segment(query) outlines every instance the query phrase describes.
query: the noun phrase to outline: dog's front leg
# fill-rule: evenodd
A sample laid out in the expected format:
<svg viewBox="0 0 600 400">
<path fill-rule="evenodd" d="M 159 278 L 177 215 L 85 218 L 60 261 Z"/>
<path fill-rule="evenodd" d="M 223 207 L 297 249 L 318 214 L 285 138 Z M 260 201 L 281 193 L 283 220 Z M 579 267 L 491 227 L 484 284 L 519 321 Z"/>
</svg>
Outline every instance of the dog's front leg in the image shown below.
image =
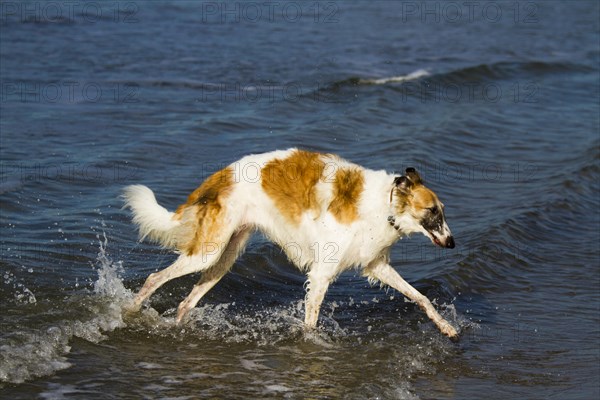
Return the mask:
<svg viewBox="0 0 600 400">
<path fill-rule="evenodd" d="M 441 316 L 435 309 L 429 300 L 407 282 L 387 263 L 378 263 L 367 268 L 364 273 L 369 277 L 376 280 L 397 290 L 406 297 L 418 304 L 421 309 L 425 311 L 429 318 L 434 322 L 441 332 L 453 340 L 458 339 L 458 332 L 445 320 Z"/>
<path fill-rule="evenodd" d="M 321 304 L 323 300 L 331 280 L 328 276 L 323 275 L 314 270 L 309 273 L 308 288 L 305 300 L 305 328 L 311 329 L 316 327 Z"/>
</svg>

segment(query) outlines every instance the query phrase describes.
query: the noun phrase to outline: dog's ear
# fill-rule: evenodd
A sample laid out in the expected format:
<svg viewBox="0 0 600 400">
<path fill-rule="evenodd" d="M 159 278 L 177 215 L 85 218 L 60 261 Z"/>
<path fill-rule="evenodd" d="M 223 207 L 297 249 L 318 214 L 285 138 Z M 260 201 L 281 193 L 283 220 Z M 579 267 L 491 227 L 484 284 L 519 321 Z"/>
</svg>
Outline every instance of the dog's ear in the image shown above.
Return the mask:
<svg viewBox="0 0 600 400">
<path fill-rule="evenodd" d="M 410 167 L 406 168 L 406 175 L 410 181 L 415 184 L 421 184 L 422 182 L 420 175 L 417 172 L 414 167 Z"/>
<path fill-rule="evenodd" d="M 397 189 L 403 194 L 408 194 L 413 186 L 413 182 L 406 176 L 402 176 L 394 178 L 394 183 Z"/>
</svg>

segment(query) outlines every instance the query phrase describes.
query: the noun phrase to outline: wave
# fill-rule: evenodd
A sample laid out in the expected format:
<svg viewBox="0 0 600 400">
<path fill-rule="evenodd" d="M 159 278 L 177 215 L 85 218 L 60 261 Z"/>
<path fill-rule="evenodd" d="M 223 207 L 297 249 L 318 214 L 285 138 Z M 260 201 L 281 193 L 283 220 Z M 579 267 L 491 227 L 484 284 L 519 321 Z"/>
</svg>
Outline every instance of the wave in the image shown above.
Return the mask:
<svg viewBox="0 0 600 400">
<path fill-rule="evenodd" d="M 427 87 L 438 85 L 470 84 L 510 79 L 533 79 L 548 74 L 573 73 L 584 73 L 595 72 L 593 68 L 580 64 L 565 62 L 551 62 L 532 61 L 528 62 L 501 62 L 468 66 L 444 72 L 433 73 L 422 67 L 406 74 L 376 77 L 353 76 L 325 82 L 308 78 L 299 78 L 295 80 L 282 81 L 276 80 L 244 79 L 207 82 L 191 78 L 161 79 L 112 80 L 105 82 L 110 87 L 124 88 L 124 95 L 136 95 L 140 88 L 155 87 L 174 90 L 186 89 L 198 92 L 198 101 L 202 102 L 214 100 L 233 99 L 251 102 L 264 100 L 271 101 L 281 100 L 291 102 L 301 98 L 306 99 L 312 98 L 334 102 L 340 101 L 347 102 L 352 100 L 336 98 L 335 94 L 343 89 L 362 87 L 387 87 L 400 88 L 408 84 Z M 23 85 L 64 85 L 60 82 L 35 78 L 19 81 Z M 98 82 L 80 82 L 83 87 Z M 85 98 L 76 98 L 75 102 L 86 102 Z M 19 96 L 15 94 L 14 99 L 18 100 Z M 61 100 L 66 101 L 65 95 Z"/>
<path fill-rule="evenodd" d="M 406 75 L 376 78 L 352 77 L 333 82 L 320 90 L 335 90 L 347 86 L 399 84 L 412 81 L 430 82 L 440 82 L 455 83 L 515 78 L 527 76 L 537 76 L 544 74 L 578 72 L 594 72 L 593 68 L 580 64 L 561 62 L 550 62 L 533 61 L 529 62 L 500 62 L 489 64 L 482 64 L 460 68 L 446 72 L 432 73 L 425 69 L 418 69 Z"/>
<path fill-rule="evenodd" d="M 466 83 L 476 81 L 488 81 L 508 79 L 537 77 L 548 74 L 567 73 L 594 72 L 592 68 L 580 64 L 560 62 L 548 62 L 532 61 L 530 62 L 499 62 L 491 64 L 482 64 L 474 66 L 470 66 L 443 73 L 432 75 L 431 80 L 433 81 L 447 83 Z"/>
<path fill-rule="evenodd" d="M 390 83 L 399 83 L 419 79 L 423 77 L 430 76 L 430 74 L 427 70 L 423 69 L 419 69 L 406 75 L 402 75 L 378 78 L 367 78 L 353 77 L 336 82 L 333 83 L 329 86 L 338 88 L 336 87 L 347 85 L 382 85 Z"/>
<path fill-rule="evenodd" d="M 470 82 L 474 80 L 492 80 L 553 73 L 584 72 L 594 72 L 593 68 L 580 64 L 561 62 L 550 62 L 532 61 L 530 62 L 499 62 L 491 64 L 482 64 L 455 69 L 450 71 L 432 74 L 426 69 L 419 69 L 404 75 L 394 75 L 385 77 L 365 77 L 355 76 L 319 85 L 318 91 L 337 90 L 344 87 L 396 84 L 419 80 L 453 82 Z M 111 83 L 129 84 L 145 86 L 168 87 L 178 87 L 209 91 L 216 91 L 225 90 L 233 92 L 237 90 L 250 93 L 268 90 L 288 90 L 293 86 L 300 88 L 311 86 L 298 81 L 293 81 L 267 84 L 249 81 L 245 85 L 238 82 L 203 82 L 190 79 L 180 79 L 182 80 L 138 81 L 134 83 L 127 81 Z"/>
</svg>

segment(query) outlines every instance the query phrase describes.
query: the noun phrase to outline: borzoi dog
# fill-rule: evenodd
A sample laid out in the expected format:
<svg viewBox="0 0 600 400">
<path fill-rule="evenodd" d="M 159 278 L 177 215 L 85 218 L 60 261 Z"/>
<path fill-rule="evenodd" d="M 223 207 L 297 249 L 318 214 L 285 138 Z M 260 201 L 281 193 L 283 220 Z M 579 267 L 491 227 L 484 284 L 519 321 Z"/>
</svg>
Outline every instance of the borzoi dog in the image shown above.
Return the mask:
<svg viewBox="0 0 600 400">
<path fill-rule="evenodd" d="M 343 271 L 356 266 L 371 283 L 377 282 L 392 287 L 420 306 L 441 332 L 455 340 L 458 332 L 437 312 L 428 299 L 403 279 L 390 265 L 390 247 L 402 237 L 419 231 L 440 247 L 454 248 L 454 240 L 445 219 L 443 205 L 435 194 L 425 186 L 415 168 L 407 168 L 404 176 L 395 176 L 382 171 L 369 170 L 331 154 L 316 153 L 295 149 L 290 149 L 245 157 L 212 175 L 201 184 L 175 212 L 170 212 L 158 204 L 152 191 L 143 185 L 128 186 L 123 193 L 126 204 L 133 212 L 133 222 L 138 225 L 141 239 L 148 238 L 180 253 L 176 261 L 166 269 L 149 275 L 131 307 L 136 311 L 160 286 L 173 279 L 191 273 L 202 272 L 201 278 L 189 295 L 178 307 L 177 323 L 181 323 L 186 315 L 213 286 L 228 272 L 254 230 L 260 230 L 271 240 L 280 246 L 294 264 L 308 275 L 305 303 L 305 324 L 308 329 L 316 326 L 320 307 L 330 283 Z M 314 251 L 317 245 L 322 251 Z"/>
</svg>

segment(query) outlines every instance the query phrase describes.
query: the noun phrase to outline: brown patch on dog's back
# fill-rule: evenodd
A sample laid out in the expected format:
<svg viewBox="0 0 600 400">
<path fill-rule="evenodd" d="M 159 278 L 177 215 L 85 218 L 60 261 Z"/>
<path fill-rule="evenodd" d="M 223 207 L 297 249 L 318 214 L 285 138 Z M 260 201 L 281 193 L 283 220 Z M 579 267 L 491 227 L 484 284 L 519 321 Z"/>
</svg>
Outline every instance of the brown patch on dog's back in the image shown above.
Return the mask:
<svg viewBox="0 0 600 400">
<path fill-rule="evenodd" d="M 349 169 L 340 169 L 336 171 L 335 181 L 333 183 L 333 199 L 328 208 L 328 211 L 331 212 L 338 222 L 345 224 L 350 224 L 358 218 L 358 202 L 362 193 L 364 185 L 364 178 L 360 169 L 355 168 Z"/>
<path fill-rule="evenodd" d="M 231 191 L 234 183 L 232 167 L 228 167 L 213 174 L 188 196 L 187 202 L 178 207 L 173 218 L 179 220 L 183 219 L 182 236 L 178 242 L 178 248 L 183 254 L 192 255 L 197 253 L 208 243 L 218 243 L 223 239 L 218 237 L 224 217 L 224 201 Z"/>
<path fill-rule="evenodd" d="M 325 165 L 320 154 L 295 149 L 287 158 L 272 160 L 265 165 L 261 172 L 262 187 L 265 193 L 274 201 L 275 205 L 287 220 L 296 226 L 300 223 L 303 212 L 308 211 L 312 212 L 314 219 L 320 215 L 320 208 L 315 187 L 322 176 Z"/>
</svg>

